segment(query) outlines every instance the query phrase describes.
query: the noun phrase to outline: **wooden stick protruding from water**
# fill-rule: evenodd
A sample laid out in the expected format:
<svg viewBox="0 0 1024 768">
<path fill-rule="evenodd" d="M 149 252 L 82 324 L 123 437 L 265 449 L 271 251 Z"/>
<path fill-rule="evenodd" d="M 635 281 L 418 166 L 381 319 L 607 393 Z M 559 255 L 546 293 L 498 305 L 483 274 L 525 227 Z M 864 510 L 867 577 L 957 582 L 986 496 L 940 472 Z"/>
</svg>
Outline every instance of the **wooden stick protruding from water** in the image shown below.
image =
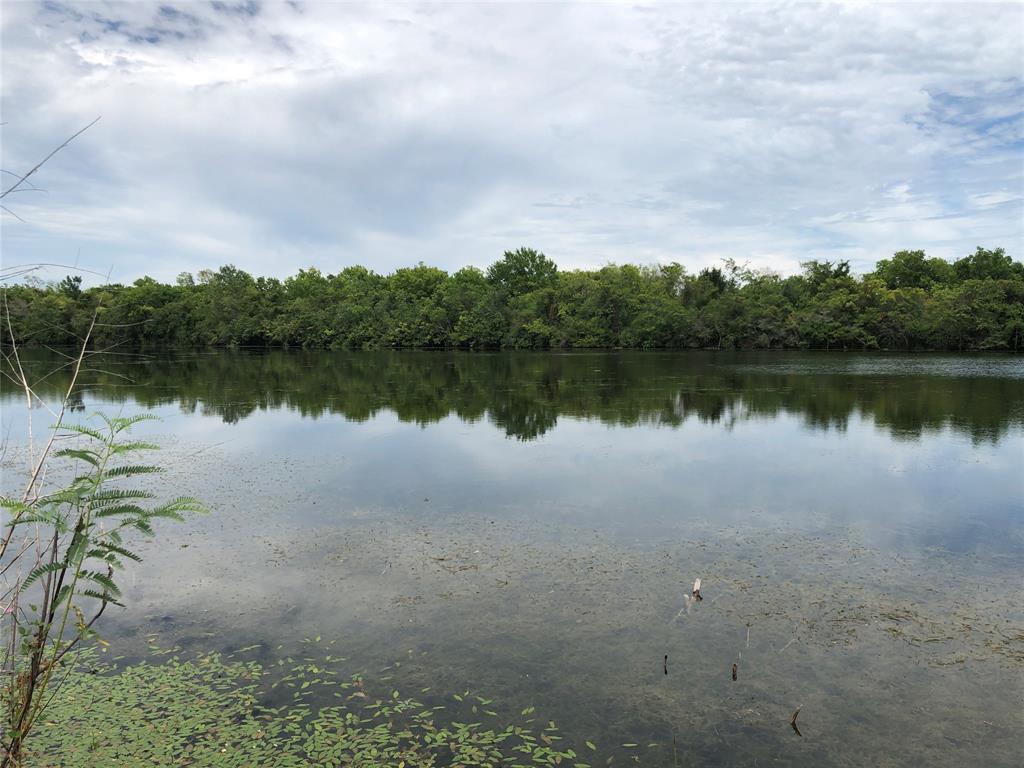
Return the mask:
<svg viewBox="0 0 1024 768">
<path fill-rule="evenodd" d="M 802 738 L 802 735 L 797 725 L 797 719 L 800 712 L 802 708 L 802 705 L 799 705 L 794 712 L 791 718 L 790 724 L 795 733 Z"/>
</svg>

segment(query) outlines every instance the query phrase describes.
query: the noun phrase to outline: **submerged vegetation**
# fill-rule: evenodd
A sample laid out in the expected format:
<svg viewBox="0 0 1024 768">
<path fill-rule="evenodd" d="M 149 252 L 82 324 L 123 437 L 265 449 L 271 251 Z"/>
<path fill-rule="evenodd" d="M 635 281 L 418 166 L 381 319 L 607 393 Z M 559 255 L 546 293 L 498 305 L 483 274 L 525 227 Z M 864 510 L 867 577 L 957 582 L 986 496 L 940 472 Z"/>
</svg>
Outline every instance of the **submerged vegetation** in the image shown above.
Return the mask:
<svg viewBox="0 0 1024 768">
<path fill-rule="evenodd" d="M 416 530 L 374 525 L 341 528 L 317 538 L 299 534 L 287 548 L 298 565 L 326 539 L 338 557 L 325 563 L 319 604 L 339 613 L 333 622 L 322 609 L 287 627 L 274 626 L 272 608 L 234 625 L 227 611 L 200 620 L 214 641 L 188 627 L 152 626 L 152 633 L 116 641 L 130 657 L 105 666 L 86 654 L 48 714 L 48 728 L 39 731 L 28 766 L 103 766 L 199 765 L 208 766 L 497 766 L 754 765 L 950 764 L 983 754 L 985 765 L 1014 765 L 1018 715 L 1006 692 L 1024 664 L 1024 638 L 1013 596 L 996 590 L 1001 574 L 950 567 L 951 557 L 922 552 L 900 561 L 844 536 L 822 538 L 795 530 L 752 531 L 710 523 L 676 528 L 670 544 L 627 545 L 602 533 L 552 540 L 555 524 L 529 527 L 460 516 L 459 528 L 444 520 Z M 373 583 L 374 620 L 367 625 L 352 611 L 360 573 L 379 575 L 384 539 L 394 567 Z M 936 723 L 958 722 L 957 742 L 919 737 L 922 699 Z M 681 574 L 703 573 L 704 601 L 687 609 Z M 414 619 L 432 630 L 397 636 L 392 628 Z M 883 685 L 861 685 L 866 666 Z M 984 596 L 965 604 L 956 589 Z M 831 574 L 854 582 L 837 590 Z M 160 651 L 163 642 L 193 650 Z M 800 735 L 789 725 L 798 707 Z M 964 688 L 965 670 L 979 687 Z M 203 557 L 222 550 L 211 541 Z"/>
<path fill-rule="evenodd" d="M 329 275 L 311 268 L 286 279 L 256 278 L 233 266 L 181 275 L 173 286 L 145 277 L 128 286 L 112 284 L 83 290 L 79 277 L 67 277 L 57 285 L 25 284 L 5 288 L 13 334 L 21 344 L 74 344 L 99 307 L 98 343 L 201 346 L 287 346 L 321 348 L 444 347 L 477 348 L 740 348 L 944 350 L 1019 349 L 1024 345 L 1024 266 L 1000 249 L 979 249 L 952 263 L 914 251 L 902 251 L 877 263 L 874 272 L 856 278 L 847 262 L 810 261 L 793 277 L 752 270 L 731 260 L 692 276 L 678 263 L 653 267 L 610 265 L 594 271 L 561 271 L 544 255 L 526 247 L 508 253 L 485 272 L 469 266 L 452 274 L 422 264 L 383 276 L 357 265 Z"/>
<path fill-rule="evenodd" d="M 34 742 L 25 766 L 49 766 L 57 759 L 65 767 L 198 765 L 216 767 L 336 765 L 363 766 L 572 766 L 588 768 L 583 755 L 566 745 L 554 722 L 539 721 L 533 707 L 524 710 L 516 722 L 504 726 L 492 700 L 468 693 L 449 696 L 446 704 L 430 705 L 386 687 L 384 682 L 365 683 L 361 675 L 343 679 L 337 672 L 337 658 L 293 660 L 268 670 L 256 662 L 239 660 L 212 653 L 116 668 L 95 665 L 95 656 L 86 655 L 48 710 L 48 726 Z M 268 705 L 276 687 L 292 693 L 286 704 Z"/>
</svg>

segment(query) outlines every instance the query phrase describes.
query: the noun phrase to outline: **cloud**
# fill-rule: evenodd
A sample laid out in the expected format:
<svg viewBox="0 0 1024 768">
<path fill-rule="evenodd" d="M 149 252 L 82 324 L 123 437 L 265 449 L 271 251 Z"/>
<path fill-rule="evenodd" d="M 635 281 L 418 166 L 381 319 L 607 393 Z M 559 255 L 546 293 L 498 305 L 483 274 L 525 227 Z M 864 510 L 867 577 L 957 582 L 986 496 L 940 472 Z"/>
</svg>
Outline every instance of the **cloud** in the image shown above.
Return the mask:
<svg viewBox="0 0 1024 768">
<path fill-rule="evenodd" d="M 1003 246 L 1020 259 L 1024 242 L 1024 92 L 1020 5 L 431 5 L 291 3 L 64 3 L 8 4 L 2 22 L 3 169 L 23 171 L 97 114 L 104 119 L 46 166 L 36 181 L 49 192 L 11 195 L 11 206 L 27 223 L 3 219 L 4 263 L 66 260 L 81 249 L 81 262 L 126 281 L 146 273 L 163 279 L 230 261 L 254 273 L 284 275 L 311 264 L 332 272 L 355 262 L 386 271 L 421 260 L 450 269 L 493 262 L 505 249 L 527 244 L 540 248 L 566 268 L 677 260 L 694 270 L 727 256 L 788 272 L 806 258 L 850 258 L 858 270 L 904 247 L 954 259 L 979 245 Z"/>
</svg>

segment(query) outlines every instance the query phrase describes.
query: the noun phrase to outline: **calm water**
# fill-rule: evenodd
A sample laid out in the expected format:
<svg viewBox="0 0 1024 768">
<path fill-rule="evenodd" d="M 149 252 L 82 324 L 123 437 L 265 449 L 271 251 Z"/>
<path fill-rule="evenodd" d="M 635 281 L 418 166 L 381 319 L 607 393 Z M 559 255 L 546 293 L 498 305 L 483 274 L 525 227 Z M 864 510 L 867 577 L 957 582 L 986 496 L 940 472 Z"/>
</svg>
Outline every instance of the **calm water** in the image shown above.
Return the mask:
<svg viewBox="0 0 1024 768">
<path fill-rule="evenodd" d="M 124 653 L 140 653 L 147 637 L 189 648 L 230 650 L 259 643 L 259 657 L 270 662 L 313 635 L 337 640 L 354 671 L 387 670 L 397 688 L 481 692 L 512 715 L 531 704 L 576 739 L 601 743 L 600 763 L 659 765 L 1024 765 L 1024 361 L 1021 357 L 699 353 L 295 353 L 275 352 L 113 356 L 93 361 L 76 405 L 82 413 L 151 411 L 162 418 L 139 429 L 164 444 L 164 490 L 201 496 L 213 514 L 162 531 L 126 580 L 128 609 L 110 616 L 103 631 Z M 15 481 L 25 420 L 18 396 L 4 389 L 3 428 L 9 442 L 4 485 Z M 36 352 L 29 364 L 38 373 L 54 368 L 58 358 Z M 695 577 L 702 578 L 705 601 L 689 606 L 685 598 Z M 57 372 L 39 387 L 54 398 L 65 374 Z M 801 736 L 788 725 L 799 704 Z"/>
</svg>

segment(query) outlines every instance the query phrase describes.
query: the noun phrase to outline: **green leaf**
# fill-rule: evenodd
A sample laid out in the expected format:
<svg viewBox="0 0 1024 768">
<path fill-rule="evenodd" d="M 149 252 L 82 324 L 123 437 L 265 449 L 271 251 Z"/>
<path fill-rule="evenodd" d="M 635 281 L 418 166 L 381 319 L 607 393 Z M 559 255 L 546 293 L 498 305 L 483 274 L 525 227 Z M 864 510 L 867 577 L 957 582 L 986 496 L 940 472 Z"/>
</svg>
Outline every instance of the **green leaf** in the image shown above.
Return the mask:
<svg viewBox="0 0 1024 768">
<path fill-rule="evenodd" d="M 106 592 L 116 597 L 120 597 L 121 591 L 109 575 L 94 571 L 81 571 L 80 578 L 91 581 L 103 587 Z"/>
<path fill-rule="evenodd" d="M 141 562 L 141 557 L 125 548 L 119 545 L 107 541 L 103 541 L 96 544 L 98 548 L 117 554 L 137 562 Z"/>
<path fill-rule="evenodd" d="M 119 504 L 102 508 L 95 513 L 95 518 L 101 518 L 125 515 L 144 516 L 148 513 L 142 507 L 132 504 Z"/>
<path fill-rule="evenodd" d="M 124 604 L 110 594 L 103 592 L 99 592 L 95 590 L 85 589 L 80 592 L 81 595 L 94 598 L 120 607 L 124 607 Z"/>
<path fill-rule="evenodd" d="M 40 564 L 30 572 L 23 583 L 21 589 L 23 591 L 43 576 L 49 573 L 56 573 L 65 569 L 65 564 L 61 561 Z"/>
<path fill-rule="evenodd" d="M 105 474 L 106 477 L 128 477 L 143 474 L 153 474 L 163 472 L 162 468 L 149 465 L 124 465 L 106 469 Z"/>
<path fill-rule="evenodd" d="M 120 443 L 113 445 L 110 453 L 117 455 L 133 452 L 156 450 L 160 449 L 159 445 L 152 443 L 137 441 Z"/>
<path fill-rule="evenodd" d="M 63 424 L 62 429 L 66 431 L 90 437 L 101 443 L 107 443 L 109 438 L 94 428 L 79 424 Z"/>
<path fill-rule="evenodd" d="M 113 504 L 125 500 L 150 499 L 154 497 L 154 493 L 137 489 L 102 489 L 92 494 L 88 500 L 91 507 L 95 509 Z"/>
<path fill-rule="evenodd" d="M 99 467 L 100 461 L 98 454 L 94 451 L 82 449 L 61 449 L 53 453 L 53 457 L 65 457 L 78 459 L 86 462 L 95 467 Z"/>
<path fill-rule="evenodd" d="M 55 608 L 62 604 L 72 593 L 72 587 L 66 584 L 61 587 L 54 600 L 53 607 Z"/>
</svg>

